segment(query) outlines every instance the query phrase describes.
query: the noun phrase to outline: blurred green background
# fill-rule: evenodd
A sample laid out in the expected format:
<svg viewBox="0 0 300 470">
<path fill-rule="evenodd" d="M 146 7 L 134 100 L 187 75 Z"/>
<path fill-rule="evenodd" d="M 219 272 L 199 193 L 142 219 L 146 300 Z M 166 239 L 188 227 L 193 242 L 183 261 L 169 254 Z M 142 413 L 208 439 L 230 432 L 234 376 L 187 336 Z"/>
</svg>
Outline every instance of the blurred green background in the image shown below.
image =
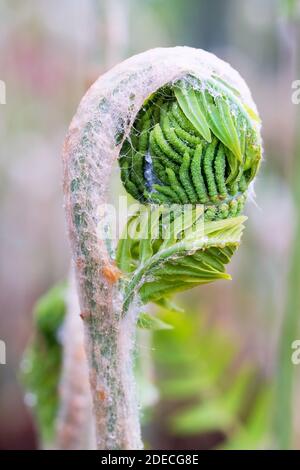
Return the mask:
<svg viewBox="0 0 300 470">
<path fill-rule="evenodd" d="M 300 365 L 291 365 L 291 341 L 299 339 L 300 263 L 298 228 L 300 173 L 298 166 L 300 147 L 298 140 L 300 107 L 292 103 L 292 82 L 299 78 L 299 1 L 251 0 L 52 0 L 3 0 L 0 4 L 0 79 L 6 83 L 6 105 L 0 105 L 0 339 L 6 342 L 8 364 L 0 366 L 0 449 L 29 449 L 37 447 L 37 436 L 31 415 L 24 403 L 23 392 L 18 380 L 19 361 L 32 329 L 32 308 L 38 298 L 67 273 L 70 259 L 63 214 L 60 153 L 67 127 L 84 92 L 99 75 L 121 60 L 135 53 L 157 46 L 189 45 L 214 52 L 240 72 L 250 86 L 262 118 L 265 159 L 255 185 L 256 198 L 251 198 L 246 207 L 247 223 L 242 245 L 229 268 L 233 281 L 221 281 L 180 296 L 179 301 L 187 313 L 161 312 L 161 318 L 174 325 L 174 329 L 154 332 L 153 344 L 141 343 L 154 355 L 154 370 L 149 371 L 152 381 L 160 392 L 161 400 L 144 412 L 144 431 L 146 444 L 153 448 L 177 449 L 200 448 L 241 448 L 300 447 Z"/>
</svg>

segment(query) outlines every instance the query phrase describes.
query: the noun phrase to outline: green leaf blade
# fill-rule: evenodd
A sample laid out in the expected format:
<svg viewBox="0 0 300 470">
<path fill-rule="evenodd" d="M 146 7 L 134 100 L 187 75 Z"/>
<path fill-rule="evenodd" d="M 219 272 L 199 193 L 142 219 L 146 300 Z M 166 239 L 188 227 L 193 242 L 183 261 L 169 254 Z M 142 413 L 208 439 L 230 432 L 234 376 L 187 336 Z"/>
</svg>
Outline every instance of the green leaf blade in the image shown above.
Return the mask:
<svg viewBox="0 0 300 470">
<path fill-rule="evenodd" d="M 196 98 L 194 90 L 191 88 L 183 88 L 175 87 L 175 95 L 179 105 L 182 111 L 202 137 L 208 142 L 210 143 L 212 139 L 210 129 L 204 114 L 203 114 L 198 102 Z"/>
</svg>

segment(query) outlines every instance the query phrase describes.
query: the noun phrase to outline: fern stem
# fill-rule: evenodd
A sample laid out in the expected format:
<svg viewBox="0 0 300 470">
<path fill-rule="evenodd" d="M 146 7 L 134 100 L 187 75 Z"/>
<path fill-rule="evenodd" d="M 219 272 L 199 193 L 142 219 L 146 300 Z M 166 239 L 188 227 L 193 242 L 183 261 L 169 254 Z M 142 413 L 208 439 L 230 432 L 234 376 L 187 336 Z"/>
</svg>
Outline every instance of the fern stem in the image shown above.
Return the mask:
<svg viewBox="0 0 300 470">
<path fill-rule="evenodd" d="M 98 90 L 93 89 L 86 95 L 84 106 L 80 107 L 72 123 L 63 150 L 65 207 L 77 284 L 81 315 L 83 322 L 95 421 L 97 449 L 138 449 L 142 447 L 138 414 L 138 402 L 136 397 L 132 363 L 132 353 L 134 341 L 136 319 L 134 309 L 129 309 L 127 317 L 122 319 L 122 293 L 118 279 L 118 271 L 113 263 L 114 249 L 98 235 L 98 226 L 109 225 L 99 213 L 99 207 L 103 207 L 106 201 L 111 171 L 117 149 L 111 144 L 120 128 L 116 126 L 103 135 L 101 129 L 103 114 L 99 113 L 102 104 L 101 95 Z M 111 139 L 108 144 L 102 139 Z"/>
<path fill-rule="evenodd" d="M 87 363 L 84 347 L 84 337 L 83 326 L 79 314 L 80 313 L 77 294 L 75 287 L 75 281 L 74 276 L 71 276 L 67 300 L 67 313 L 63 329 L 63 349 L 64 347 L 62 376 L 60 382 L 60 407 L 57 422 L 56 448 L 63 450 L 82 450 L 95 448 L 95 437 L 94 422 L 92 414 L 92 402 L 89 381 Z"/>
</svg>

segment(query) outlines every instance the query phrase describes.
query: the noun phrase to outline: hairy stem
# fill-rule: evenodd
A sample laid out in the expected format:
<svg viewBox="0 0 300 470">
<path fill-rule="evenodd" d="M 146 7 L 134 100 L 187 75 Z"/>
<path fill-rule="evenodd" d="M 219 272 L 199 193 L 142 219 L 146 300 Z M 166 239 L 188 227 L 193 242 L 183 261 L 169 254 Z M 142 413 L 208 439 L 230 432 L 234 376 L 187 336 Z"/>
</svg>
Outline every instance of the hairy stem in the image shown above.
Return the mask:
<svg viewBox="0 0 300 470">
<path fill-rule="evenodd" d="M 84 97 L 72 122 L 65 142 L 63 154 L 65 206 L 73 259 L 76 273 L 78 295 L 85 333 L 86 346 L 95 416 L 97 445 L 99 449 L 141 449 L 138 409 L 132 370 L 132 354 L 134 342 L 136 315 L 132 304 L 135 296 L 130 294 L 126 301 L 126 312 L 124 308 L 124 294 L 119 279 L 121 275 L 115 264 L 114 247 L 99 235 L 99 231 L 109 231 L 108 216 L 103 209 L 107 199 L 107 193 L 113 163 L 118 157 L 123 144 L 129 135 L 138 113 L 147 99 L 160 88 L 192 73 L 198 79 L 206 80 L 216 74 L 216 70 L 234 87 L 242 88 L 243 100 L 255 109 L 250 93 L 240 76 L 228 65 L 207 52 L 185 47 L 153 49 L 124 61 L 98 79 Z M 142 272 L 138 271 L 131 286 L 136 292 Z M 169 171 L 169 178 L 179 192 L 173 173 Z M 159 141 L 166 151 L 170 150 L 170 144 L 164 145 L 159 135 Z M 127 180 L 127 187 L 135 188 L 134 182 Z M 143 139 L 139 148 L 143 150 L 145 143 Z M 173 151 L 172 156 L 178 158 L 178 153 Z M 255 125 L 255 136 L 260 128 Z M 126 164 L 123 173 L 128 173 Z"/>
<path fill-rule="evenodd" d="M 80 297 L 81 315 L 84 325 L 87 355 L 88 359 L 95 417 L 97 446 L 100 449 L 136 449 L 141 447 L 140 433 L 137 402 L 134 390 L 134 379 L 132 373 L 131 358 L 136 319 L 133 308 L 129 311 L 125 318 L 121 319 L 122 303 L 122 295 L 118 288 L 118 283 L 113 281 L 108 275 L 108 270 L 113 270 L 114 266 L 104 246 L 99 242 L 99 251 L 93 252 L 95 232 L 88 230 L 81 231 L 81 223 L 77 227 L 80 233 L 79 239 L 73 231 L 71 239 L 75 250 L 75 262 L 77 270 L 77 283 Z M 70 210 L 76 221 L 77 208 L 76 204 Z M 83 205 L 82 213 L 86 210 Z"/>
<path fill-rule="evenodd" d="M 121 316 L 123 301 L 118 279 L 119 273 L 113 262 L 113 249 L 102 240 L 98 233 L 98 226 L 105 223 L 100 207 L 105 203 L 111 169 L 117 154 L 111 143 L 117 130 L 112 125 L 109 131 L 101 134 L 99 106 L 99 90 L 96 94 L 97 103 L 94 105 L 95 94 L 91 94 L 81 106 L 72 123 L 64 148 L 64 180 L 65 206 L 77 283 L 81 314 L 84 325 L 86 348 L 95 419 L 97 449 L 137 449 L 142 448 L 138 415 L 138 406 L 132 369 L 132 354 L 136 320 L 134 310 L 129 309 L 125 319 Z"/>
<path fill-rule="evenodd" d="M 84 346 L 84 341 L 83 326 L 79 315 L 80 312 L 76 290 L 74 276 L 72 276 L 70 280 L 67 303 L 67 315 L 64 323 L 63 336 L 64 351 L 63 358 L 63 369 L 60 384 L 60 407 L 58 416 L 57 427 L 56 448 L 64 450 L 82 450 L 95 448 L 95 439 L 94 422 L 92 414 L 92 404 L 88 373 L 87 361 Z"/>
</svg>

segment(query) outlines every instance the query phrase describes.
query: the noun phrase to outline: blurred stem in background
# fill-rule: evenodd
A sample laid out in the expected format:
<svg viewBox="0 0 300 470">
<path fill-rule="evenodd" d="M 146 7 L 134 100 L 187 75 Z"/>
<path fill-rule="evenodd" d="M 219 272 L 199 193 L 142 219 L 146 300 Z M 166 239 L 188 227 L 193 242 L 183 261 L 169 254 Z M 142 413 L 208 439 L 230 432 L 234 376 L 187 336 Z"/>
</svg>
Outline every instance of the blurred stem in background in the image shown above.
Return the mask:
<svg viewBox="0 0 300 470">
<path fill-rule="evenodd" d="M 77 293 L 75 285 L 75 278 L 72 269 L 66 289 L 65 296 L 62 300 L 65 304 L 65 313 L 61 327 L 59 331 L 62 351 L 62 362 L 58 388 L 59 398 L 59 404 L 56 415 L 54 418 L 56 435 L 54 436 L 55 442 L 55 448 L 63 450 L 92 450 L 96 448 L 95 426 L 92 408 L 92 399 L 90 387 L 87 362 L 84 343 L 84 334 Z"/>
<path fill-rule="evenodd" d="M 295 212 L 295 218 L 294 237 L 290 252 L 289 269 L 287 284 L 286 302 L 282 325 L 279 339 L 274 413 L 275 425 L 274 429 L 275 445 L 277 449 L 283 450 L 288 449 L 293 447 L 294 407 L 295 402 L 294 397 L 295 374 L 296 368 L 291 359 L 292 351 L 292 343 L 297 337 L 299 330 L 300 298 L 299 290 L 300 286 L 300 186 L 300 111 L 300 104 L 296 105 L 295 128 L 295 140 L 294 157 L 292 167 L 292 191 L 294 200 Z M 286 26 L 293 50 L 291 61 L 291 68 L 293 73 L 297 73 L 293 80 L 300 78 L 299 63 L 299 18 L 296 18 L 297 12 L 298 2 L 291 0 L 286 0 L 281 2 L 282 12 L 285 18 Z"/>
</svg>

